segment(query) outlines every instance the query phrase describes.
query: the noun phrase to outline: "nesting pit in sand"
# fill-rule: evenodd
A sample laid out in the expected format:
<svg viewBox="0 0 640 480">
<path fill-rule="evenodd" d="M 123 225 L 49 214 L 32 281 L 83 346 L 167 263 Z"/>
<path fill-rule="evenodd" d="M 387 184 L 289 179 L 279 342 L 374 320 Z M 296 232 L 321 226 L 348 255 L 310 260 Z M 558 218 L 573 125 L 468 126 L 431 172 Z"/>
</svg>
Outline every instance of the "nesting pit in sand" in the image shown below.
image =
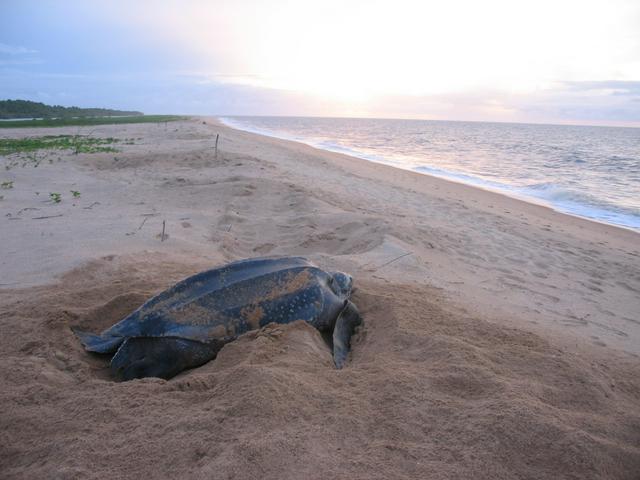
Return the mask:
<svg viewBox="0 0 640 480">
<path fill-rule="evenodd" d="M 366 326 L 355 336 L 352 354 L 344 370 L 333 369 L 330 352 L 317 331 L 303 322 L 267 326 L 225 346 L 216 360 L 167 381 L 152 378 L 115 384 L 109 377 L 107 359 L 85 353 L 69 327 L 75 324 L 98 331 L 113 324 L 152 295 L 203 266 L 167 260 L 167 256 L 105 257 L 65 274 L 57 283 L 25 290 L 1 290 L 0 397 L 2 403 L 0 464 L 3 478 L 257 478 L 277 479 L 292 478 L 464 478 L 635 479 L 640 469 L 640 383 L 635 365 L 614 357 L 600 359 L 560 350 L 532 333 L 496 325 L 448 306 L 432 288 L 360 281 L 354 301 L 363 313 Z"/>
</svg>

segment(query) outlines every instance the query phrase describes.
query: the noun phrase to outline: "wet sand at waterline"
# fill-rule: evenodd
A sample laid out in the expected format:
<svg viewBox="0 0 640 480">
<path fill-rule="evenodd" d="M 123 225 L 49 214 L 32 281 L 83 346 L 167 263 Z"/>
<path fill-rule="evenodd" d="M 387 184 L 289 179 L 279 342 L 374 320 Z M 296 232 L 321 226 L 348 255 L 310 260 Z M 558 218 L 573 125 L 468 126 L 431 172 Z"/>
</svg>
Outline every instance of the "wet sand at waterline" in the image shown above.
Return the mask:
<svg viewBox="0 0 640 480">
<path fill-rule="evenodd" d="M 584 220 L 486 191 L 289 142 L 233 130 L 206 118 L 159 125 L 100 126 L 91 135 L 136 140 L 116 145 L 121 152 L 55 156 L 56 162 L 4 171 L 1 178 L 15 182 L 0 203 L 0 319 L 1 477 L 6 478 L 251 478 L 578 478 L 637 479 L 640 465 L 640 236 L 634 232 Z M 147 379 L 115 384 L 109 377 L 107 359 L 84 352 L 69 326 L 101 331 L 154 295 L 185 276 L 232 260 L 261 255 L 305 255 L 323 268 L 351 272 L 358 288 L 354 299 L 366 321 L 354 339 L 352 353 L 344 370 L 332 369 L 330 353 L 319 334 L 305 323 L 268 326 L 224 347 L 217 360 L 169 380 Z M 1 137 L 76 133 L 77 128 L 2 130 Z M 46 202 L 49 192 L 63 192 L 61 203 Z M 216 133 L 221 135 L 217 157 L 213 149 Z M 63 194 L 80 190 L 80 199 Z"/>
</svg>

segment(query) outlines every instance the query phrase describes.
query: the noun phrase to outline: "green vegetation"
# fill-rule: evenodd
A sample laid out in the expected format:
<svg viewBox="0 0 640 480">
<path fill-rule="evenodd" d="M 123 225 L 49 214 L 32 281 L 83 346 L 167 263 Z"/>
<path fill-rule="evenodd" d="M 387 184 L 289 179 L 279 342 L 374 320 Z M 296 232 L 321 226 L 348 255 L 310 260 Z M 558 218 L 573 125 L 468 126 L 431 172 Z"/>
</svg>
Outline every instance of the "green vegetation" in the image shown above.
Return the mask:
<svg viewBox="0 0 640 480">
<path fill-rule="evenodd" d="M 0 103 L 0 119 L 29 118 L 68 118 L 91 117 L 120 116 L 125 116 L 142 115 L 142 112 L 134 111 L 127 111 L 99 108 L 64 107 L 59 105 L 50 106 L 43 103 L 21 100 L 2 100 Z"/>
<path fill-rule="evenodd" d="M 55 203 L 60 203 L 61 201 L 61 194 L 59 193 L 50 193 L 49 196 L 51 201 L 52 201 Z"/>
<path fill-rule="evenodd" d="M 111 145 L 120 141 L 114 138 L 95 138 L 87 136 L 75 135 L 60 135 L 54 136 L 31 137 L 14 139 L 0 139 L 0 155 L 7 155 L 17 153 L 26 153 L 44 149 L 73 150 L 75 154 L 79 153 L 116 152 L 117 150 Z"/>
<path fill-rule="evenodd" d="M 6 170 L 19 166 L 25 167 L 30 166 L 37 168 L 43 160 L 48 160 L 49 164 L 54 164 L 55 150 L 70 150 L 73 154 L 86 153 L 119 152 L 113 145 L 117 143 L 132 144 L 134 139 L 98 138 L 87 135 L 59 135 L 55 136 L 32 137 L 12 139 L 0 139 L 0 156 L 8 156 L 5 165 Z M 57 161 L 61 161 L 61 157 L 57 156 Z"/>
<path fill-rule="evenodd" d="M 0 128 L 41 127 L 72 126 L 83 126 L 113 124 L 146 123 L 153 123 L 175 121 L 185 119 L 186 117 L 171 115 L 145 115 L 141 112 L 96 108 L 65 107 L 59 105 L 51 106 L 42 103 L 22 100 L 0 100 L 0 119 L 19 119 L 32 118 L 32 120 L 16 120 L 0 121 Z"/>
<path fill-rule="evenodd" d="M 0 188 L 5 189 L 12 189 L 13 187 L 13 181 L 5 181 L 0 184 Z"/>
<path fill-rule="evenodd" d="M 39 127 L 81 126 L 85 126 L 115 124 L 152 123 L 169 122 L 183 120 L 187 118 L 183 116 L 169 115 L 139 115 L 141 116 L 117 117 L 98 117 L 76 118 L 61 118 L 51 119 L 0 121 L 0 128 L 16 128 Z"/>
<path fill-rule="evenodd" d="M 69 192 L 71 192 L 73 197 L 75 198 L 79 198 L 81 195 L 79 191 L 72 190 Z"/>
</svg>

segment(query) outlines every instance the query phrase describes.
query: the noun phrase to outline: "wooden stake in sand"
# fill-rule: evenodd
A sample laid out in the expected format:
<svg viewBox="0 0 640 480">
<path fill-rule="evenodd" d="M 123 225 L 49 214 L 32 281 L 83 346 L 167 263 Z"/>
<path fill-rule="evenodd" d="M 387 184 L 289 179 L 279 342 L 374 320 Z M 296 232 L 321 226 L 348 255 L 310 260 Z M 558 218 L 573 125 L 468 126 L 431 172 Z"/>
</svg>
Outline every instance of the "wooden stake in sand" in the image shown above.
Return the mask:
<svg viewBox="0 0 640 480">
<path fill-rule="evenodd" d="M 165 237 L 165 220 L 163 220 L 162 228 L 161 241 L 162 242 L 164 241 Z"/>
<path fill-rule="evenodd" d="M 218 149 L 219 134 L 216 134 L 215 147 L 215 156 L 217 159 Z"/>
</svg>

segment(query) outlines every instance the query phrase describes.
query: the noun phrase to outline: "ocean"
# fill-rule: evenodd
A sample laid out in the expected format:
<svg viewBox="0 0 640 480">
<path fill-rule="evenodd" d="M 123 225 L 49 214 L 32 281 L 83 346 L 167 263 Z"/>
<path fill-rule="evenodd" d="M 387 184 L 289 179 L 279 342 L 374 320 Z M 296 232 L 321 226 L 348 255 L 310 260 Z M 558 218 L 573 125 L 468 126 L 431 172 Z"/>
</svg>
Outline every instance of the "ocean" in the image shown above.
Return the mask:
<svg viewBox="0 0 640 480">
<path fill-rule="evenodd" d="M 242 130 L 305 143 L 318 148 L 350 155 L 372 161 L 469 184 L 548 206 L 558 211 L 640 231 L 640 128 L 635 128 L 418 120 L 292 117 L 221 117 L 223 123 Z"/>
</svg>

